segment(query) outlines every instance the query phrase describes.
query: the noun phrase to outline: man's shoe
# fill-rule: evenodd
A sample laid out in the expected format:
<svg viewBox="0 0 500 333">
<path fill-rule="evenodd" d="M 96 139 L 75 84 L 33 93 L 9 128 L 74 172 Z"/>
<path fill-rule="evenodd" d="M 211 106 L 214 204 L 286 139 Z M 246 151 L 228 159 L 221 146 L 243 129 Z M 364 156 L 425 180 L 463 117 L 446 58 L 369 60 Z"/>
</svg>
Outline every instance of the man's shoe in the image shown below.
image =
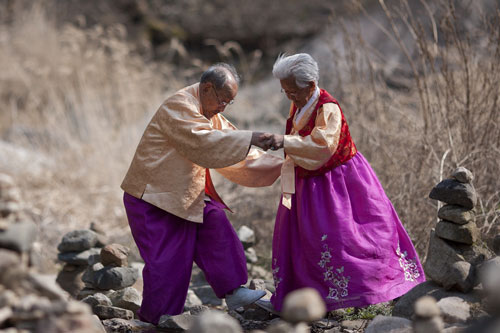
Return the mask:
<svg viewBox="0 0 500 333">
<path fill-rule="evenodd" d="M 280 312 L 277 311 L 269 300 L 267 300 L 260 299 L 254 303 L 256 304 L 256 305 L 265 310 L 275 315 L 280 316 Z"/>
<path fill-rule="evenodd" d="M 226 295 L 226 303 L 229 310 L 234 310 L 240 307 L 245 307 L 243 306 L 249 305 L 255 302 L 267 294 L 264 290 L 252 290 L 244 287 L 240 287 L 234 290 L 232 294 Z"/>
</svg>

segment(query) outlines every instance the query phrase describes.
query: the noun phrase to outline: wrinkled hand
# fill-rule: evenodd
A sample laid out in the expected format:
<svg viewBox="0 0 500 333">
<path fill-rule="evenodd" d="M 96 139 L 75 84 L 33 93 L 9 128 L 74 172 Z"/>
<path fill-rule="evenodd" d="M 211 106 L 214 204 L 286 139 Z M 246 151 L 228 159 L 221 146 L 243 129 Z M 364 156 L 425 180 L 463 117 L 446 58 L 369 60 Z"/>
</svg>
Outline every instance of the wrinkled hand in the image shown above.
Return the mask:
<svg viewBox="0 0 500 333">
<path fill-rule="evenodd" d="M 272 144 L 270 148 L 272 150 L 276 150 L 280 149 L 284 147 L 284 137 L 283 135 L 273 134 L 272 137 Z"/>
<path fill-rule="evenodd" d="M 273 134 L 269 133 L 259 132 L 253 132 L 252 135 L 251 141 L 251 145 L 257 146 L 266 151 L 273 146 Z"/>
</svg>

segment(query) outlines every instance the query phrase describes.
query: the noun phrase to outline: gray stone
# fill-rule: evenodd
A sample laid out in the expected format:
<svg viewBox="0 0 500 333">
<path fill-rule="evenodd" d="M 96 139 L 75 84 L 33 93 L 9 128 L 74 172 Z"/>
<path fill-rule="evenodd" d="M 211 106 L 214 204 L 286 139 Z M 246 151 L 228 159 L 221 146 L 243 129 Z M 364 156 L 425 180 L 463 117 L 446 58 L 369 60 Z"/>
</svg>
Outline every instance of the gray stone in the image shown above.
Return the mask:
<svg viewBox="0 0 500 333">
<path fill-rule="evenodd" d="M 477 265 L 487 259 L 491 258 L 494 254 L 480 242 L 475 243 L 471 246 L 463 244 L 453 243 L 437 237 L 433 229 L 431 233 L 429 245 L 427 253 L 427 258 L 424 267 L 426 275 L 433 280 L 442 285 L 447 278 L 446 274 L 450 270 L 450 266 L 459 261 L 466 261 L 473 265 Z"/>
<path fill-rule="evenodd" d="M 299 323 L 295 325 L 283 321 L 279 321 L 277 322 L 272 324 L 268 327 L 266 331 L 269 333 L 309 333 L 310 331 L 308 326 L 304 323 Z"/>
<path fill-rule="evenodd" d="M 173 316 L 167 315 L 161 316 L 158 323 L 158 327 L 163 329 L 178 330 L 188 330 L 192 325 L 193 327 L 194 318 L 191 314 L 187 313 L 182 314 Z"/>
<path fill-rule="evenodd" d="M 142 297 L 140 293 L 136 289 L 132 287 L 128 287 L 123 289 L 112 292 L 109 297 L 113 305 L 114 306 L 130 310 L 135 313 L 140 308 L 142 301 Z"/>
<path fill-rule="evenodd" d="M 184 309 L 188 310 L 194 306 L 202 305 L 203 304 L 200 298 L 196 295 L 194 291 L 190 289 L 188 289 L 188 291 L 186 299 L 184 306 Z"/>
<path fill-rule="evenodd" d="M 305 322 L 312 322 L 321 319 L 326 313 L 326 305 L 316 289 L 310 288 L 303 288 L 301 289 L 295 290 L 289 293 L 285 298 L 282 311 L 282 317 L 287 321 L 292 323 Z"/>
<path fill-rule="evenodd" d="M 438 217 L 444 220 L 458 224 L 465 224 L 469 222 L 473 222 L 475 217 L 474 213 L 472 210 L 464 208 L 460 206 L 456 205 L 445 205 L 438 210 Z"/>
<path fill-rule="evenodd" d="M 465 207 L 465 208 L 472 209 L 477 202 L 477 195 L 472 185 L 468 183 L 461 183 L 453 179 L 445 179 L 433 188 L 429 196 L 432 199 L 438 200 L 449 204 L 453 204 Z"/>
<path fill-rule="evenodd" d="M 242 333 L 242 329 L 239 324 L 238 321 L 227 314 L 219 311 L 207 311 L 196 317 L 193 324 L 187 332 L 194 333 Z"/>
<path fill-rule="evenodd" d="M 432 281 L 426 281 L 416 286 L 400 298 L 396 303 L 391 314 L 394 316 L 412 319 L 414 312 L 413 305 L 418 298 L 426 295 L 431 296 L 437 300 L 447 297 L 456 296 L 471 304 L 475 303 L 479 306 L 481 299 L 481 295 L 475 290 L 467 294 L 451 291 L 447 291 Z"/>
<path fill-rule="evenodd" d="M 116 307 L 110 306 L 96 305 L 93 309 L 94 313 L 102 320 L 107 319 L 118 318 L 125 319 L 129 320 L 134 318 L 134 315 L 132 311 Z"/>
<path fill-rule="evenodd" d="M 35 240 L 37 231 L 37 227 L 33 222 L 29 221 L 20 221 L 22 222 L 11 223 L 7 230 L 0 231 L 0 248 L 4 248 L 9 249 L 16 251 L 20 253 L 27 252 L 31 249 L 32 245 Z"/>
<path fill-rule="evenodd" d="M 425 296 L 418 298 L 414 305 L 414 312 L 416 317 L 424 319 L 432 318 L 440 315 L 440 310 L 437 305 L 437 301 L 433 297 L 429 296 Z"/>
<path fill-rule="evenodd" d="M 244 311 L 242 315 L 244 319 L 248 320 L 265 321 L 269 320 L 271 318 L 271 314 L 267 311 L 257 306 L 251 308 L 249 308 Z"/>
<path fill-rule="evenodd" d="M 205 285 L 201 286 L 196 286 L 191 288 L 195 294 L 199 297 L 203 304 L 214 305 L 222 305 L 222 300 L 216 296 L 212 288 L 208 285 Z"/>
<path fill-rule="evenodd" d="M 120 244 L 111 244 L 107 245 L 102 249 L 100 253 L 101 263 L 105 266 L 113 266 L 121 267 L 129 265 L 127 259 L 130 252 L 129 248 Z"/>
<path fill-rule="evenodd" d="M 96 294 L 85 297 L 82 301 L 83 302 L 90 305 L 93 310 L 97 305 L 109 306 L 113 306 L 112 302 L 109 297 L 101 293 L 96 293 Z"/>
<path fill-rule="evenodd" d="M 101 293 L 109 297 L 110 294 L 114 292 L 114 290 L 102 290 L 86 287 L 79 292 L 76 298 L 79 300 L 81 300 L 88 296 L 89 296 L 93 295 L 97 293 Z"/>
<path fill-rule="evenodd" d="M 94 327 L 95 325 L 96 332 L 102 333 L 106 333 L 106 330 L 104 326 L 98 316 L 94 314 L 93 316 L 92 314 L 93 319 Z"/>
<path fill-rule="evenodd" d="M 56 278 L 56 281 L 62 289 L 66 291 L 74 297 L 85 287 L 83 280 L 82 282 L 82 277 L 86 269 L 86 266 L 78 266 L 66 264 L 63 268 L 58 274 Z"/>
<path fill-rule="evenodd" d="M 0 217 L 5 217 L 3 218 L 10 216 L 11 214 L 15 214 L 19 212 L 20 210 L 20 204 L 14 201 L 0 201 Z"/>
<path fill-rule="evenodd" d="M 343 320 L 341 323 L 341 327 L 346 331 L 363 332 L 364 329 L 367 325 L 367 320 L 361 319 L 358 319 L 354 320 Z"/>
<path fill-rule="evenodd" d="M 459 168 L 455 169 L 451 176 L 453 178 L 462 183 L 470 183 L 473 181 L 474 177 L 471 171 L 463 167 L 457 167 Z"/>
<path fill-rule="evenodd" d="M 256 262 L 257 264 L 258 258 L 255 249 L 251 247 L 249 247 L 249 248 L 245 250 L 245 255 L 247 262 L 255 264 Z"/>
<path fill-rule="evenodd" d="M 448 323 L 464 323 L 468 321 L 471 316 L 470 309 L 470 305 L 462 299 L 457 297 L 445 297 L 438 301 L 437 305 L 438 305 L 441 311 L 442 315 L 444 321 Z"/>
<path fill-rule="evenodd" d="M 238 229 L 238 230 L 237 234 L 239 239 L 242 243 L 245 249 L 247 249 L 255 244 L 255 234 L 253 230 L 248 227 L 244 225 Z"/>
<path fill-rule="evenodd" d="M 107 332 L 154 332 L 155 325 L 137 320 L 136 319 L 128 320 L 118 318 L 108 319 L 101 321 Z"/>
<path fill-rule="evenodd" d="M 112 289 L 117 290 L 132 286 L 136 282 L 138 278 L 138 273 L 136 269 L 127 267 L 106 267 L 96 272 L 95 271 L 96 276 L 95 283 L 94 287 L 98 289 L 108 290 Z"/>
<path fill-rule="evenodd" d="M 437 224 L 435 229 L 436 235 L 444 239 L 456 242 L 470 245 L 477 241 L 479 234 L 479 230 L 474 222 L 470 222 L 463 225 L 459 225 L 451 222 L 443 221 L 439 221 Z"/>
<path fill-rule="evenodd" d="M 90 249 L 96 245 L 97 241 L 97 236 L 95 232 L 91 230 L 83 229 L 85 230 L 76 230 L 69 232 L 63 236 L 61 243 L 57 246 L 59 252 L 63 253 L 68 252 L 81 252 Z"/>
<path fill-rule="evenodd" d="M 460 291 L 466 293 L 473 289 L 476 282 L 476 276 L 474 266 L 467 262 L 463 261 L 458 261 L 449 266 L 447 274 L 445 274 L 445 278 L 442 282 L 443 286 L 446 290 L 455 289 Z"/>
<path fill-rule="evenodd" d="M 266 284 L 264 280 L 262 279 L 252 279 L 249 285 L 249 289 L 256 290 L 266 290 Z"/>
<path fill-rule="evenodd" d="M 105 267 L 102 265 L 103 264 L 99 262 L 95 264 L 87 267 L 83 274 L 81 278 L 85 285 L 89 287 L 94 288 L 97 282 L 98 272 Z"/>
<path fill-rule="evenodd" d="M 204 312 L 208 311 L 211 309 L 207 306 L 203 305 L 195 305 L 191 307 L 190 307 L 188 311 L 190 314 L 194 316 L 199 315 Z"/>
<path fill-rule="evenodd" d="M 500 255 L 500 233 L 493 238 L 492 247 L 492 248 L 496 255 Z"/>
<path fill-rule="evenodd" d="M 381 332 L 388 333 L 401 333 L 406 332 L 411 333 L 411 325 L 412 325 L 411 321 L 405 318 L 394 317 L 390 316 L 377 315 L 369 324 L 366 329 L 364 333 L 377 333 Z"/>
<path fill-rule="evenodd" d="M 97 248 L 91 248 L 91 249 L 81 252 L 71 252 L 59 253 L 58 256 L 58 260 L 74 265 L 82 265 L 87 266 L 88 264 L 89 257 L 92 255 L 99 254 L 101 249 Z"/>
<path fill-rule="evenodd" d="M 438 316 L 426 319 L 419 319 L 414 321 L 412 325 L 413 329 L 412 333 L 441 333 L 444 328 L 444 323 L 441 317 Z"/>
</svg>

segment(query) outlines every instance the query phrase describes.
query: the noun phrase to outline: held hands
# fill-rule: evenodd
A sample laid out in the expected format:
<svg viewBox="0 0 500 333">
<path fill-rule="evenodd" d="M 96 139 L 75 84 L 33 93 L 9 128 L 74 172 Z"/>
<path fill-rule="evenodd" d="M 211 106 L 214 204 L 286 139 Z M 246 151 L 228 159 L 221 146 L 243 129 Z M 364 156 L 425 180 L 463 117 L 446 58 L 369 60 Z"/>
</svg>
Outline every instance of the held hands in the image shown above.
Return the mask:
<svg viewBox="0 0 500 333">
<path fill-rule="evenodd" d="M 260 132 L 253 132 L 251 141 L 251 145 L 257 146 L 266 151 L 269 149 L 273 150 L 277 150 L 283 148 L 284 140 L 284 136 L 276 134 Z"/>
</svg>

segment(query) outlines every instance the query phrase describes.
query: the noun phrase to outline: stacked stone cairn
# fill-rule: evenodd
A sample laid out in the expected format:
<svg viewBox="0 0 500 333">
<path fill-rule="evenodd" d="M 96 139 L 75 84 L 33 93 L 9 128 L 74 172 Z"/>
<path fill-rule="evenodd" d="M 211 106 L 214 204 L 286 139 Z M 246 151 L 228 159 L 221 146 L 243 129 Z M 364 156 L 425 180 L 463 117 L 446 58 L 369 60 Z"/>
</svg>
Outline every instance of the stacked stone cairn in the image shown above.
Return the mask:
<svg viewBox="0 0 500 333">
<path fill-rule="evenodd" d="M 37 227 L 21 210 L 19 191 L 14 182 L 12 177 L 0 173 L 0 332 L 18 332 L 61 333 L 65 332 L 94 333 L 103 333 L 104 329 L 97 317 L 93 316 L 89 307 L 85 304 L 69 299 L 69 295 L 56 284 L 53 277 L 39 274 L 32 265 L 30 260 L 34 242 L 37 235 Z"/>
</svg>

